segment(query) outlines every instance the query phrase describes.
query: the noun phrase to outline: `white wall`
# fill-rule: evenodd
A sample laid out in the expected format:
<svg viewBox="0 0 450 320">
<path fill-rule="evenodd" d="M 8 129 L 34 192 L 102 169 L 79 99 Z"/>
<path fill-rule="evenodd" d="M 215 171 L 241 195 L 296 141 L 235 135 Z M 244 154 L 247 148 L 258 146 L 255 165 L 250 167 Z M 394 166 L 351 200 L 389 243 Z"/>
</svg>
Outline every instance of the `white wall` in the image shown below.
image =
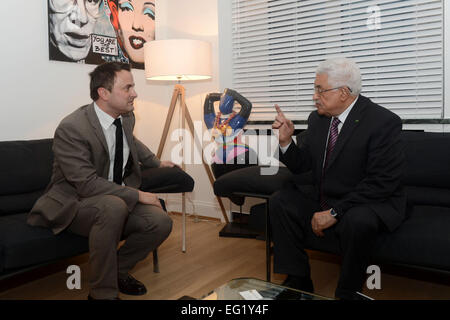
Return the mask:
<svg viewBox="0 0 450 320">
<path fill-rule="evenodd" d="M 218 26 L 217 0 L 158 0 L 157 5 L 164 6 L 165 18 L 161 19 L 159 27 L 162 33 L 157 35 L 157 39 L 166 39 L 185 38 L 203 40 L 210 42 L 212 47 L 212 68 L 213 72 L 211 80 L 192 83 L 184 83 L 186 90 L 186 104 L 194 121 L 200 121 L 204 132 L 206 129 L 203 123 L 203 105 L 206 94 L 213 92 L 219 92 L 219 69 Z M 216 199 L 213 193 L 211 185 L 204 168 L 201 164 L 187 165 L 187 171 L 195 180 L 195 188 L 192 194 L 188 194 L 189 200 L 187 207 L 190 212 L 194 211 L 200 215 L 221 218 L 222 216 Z M 169 158 L 170 148 L 165 148 L 162 158 Z M 172 123 L 175 124 L 172 128 L 176 128 L 179 122 L 177 113 Z M 176 200 L 170 197 L 172 203 L 177 203 L 179 208 L 179 198 Z M 223 199 L 224 203 L 228 207 L 228 200 Z M 171 95 L 170 93 L 167 97 L 168 104 Z"/>
<path fill-rule="evenodd" d="M 9 3 L 0 20 L 0 27 L 4 32 L 4 39 L 0 56 L 1 71 L 0 88 L 2 97 L 0 127 L 1 140 L 8 140 L 51 137 L 59 119 L 76 107 L 89 102 L 88 88 L 87 84 L 90 67 L 73 64 L 56 63 L 48 61 L 48 46 L 46 0 L 39 1 L 14 1 Z"/>
<path fill-rule="evenodd" d="M 9 1 L 0 20 L 0 28 L 4 31 L 0 59 L 1 71 L 0 88 L 2 96 L 0 126 L 0 140 L 22 140 L 52 137 L 56 126 L 63 117 L 82 105 L 90 102 L 88 73 L 95 67 L 91 65 L 79 65 L 72 63 L 49 61 L 48 54 L 48 45 L 47 0 Z M 209 81 L 184 84 L 186 88 L 186 103 L 194 120 L 202 121 L 202 108 L 205 95 L 210 92 L 219 92 L 218 51 L 218 25 L 217 0 L 157 0 L 156 39 L 187 38 L 206 40 L 211 43 L 213 51 L 213 78 Z M 135 134 L 156 153 L 174 85 L 145 82 L 143 71 L 134 69 L 133 73 L 138 94 L 135 111 L 137 119 Z M 211 186 L 202 165 L 188 165 L 187 170 L 194 178 L 196 182 L 194 192 L 189 194 L 188 211 L 212 217 L 221 217 Z M 170 194 L 168 206 L 172 210 L 179 210 L 180 196 Z M 169 159 L 170 148 L 175 143 L 168 141 L 162 159 Z M 172 128 L 178 127 L 177 111 Z"/>
</svg>

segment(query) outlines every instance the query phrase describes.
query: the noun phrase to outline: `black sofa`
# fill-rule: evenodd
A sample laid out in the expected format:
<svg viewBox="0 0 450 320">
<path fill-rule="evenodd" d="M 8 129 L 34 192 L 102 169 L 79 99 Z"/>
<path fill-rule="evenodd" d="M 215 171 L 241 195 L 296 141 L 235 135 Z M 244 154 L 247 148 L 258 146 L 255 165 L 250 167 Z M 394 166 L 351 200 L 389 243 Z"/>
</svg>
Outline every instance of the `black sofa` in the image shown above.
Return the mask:
<svg viewBox="0 0 450 320">
<path fill-rule="evenodd" d="M 373 263 L 404 266 L 446 273 L 450 272 L 450 238 L 449 234 L 450 226 L 450 133 L 438 133 L 403 131 L 402 138 L 405 147 L 406 165 L 404 181 L 408 199 L 408 205 L 406 218 L 402 225 L 391 234 L 384 234 L 379 236 L 374 250 L 372 254 Z M 214 186 L 215 195 L 226 197 L 238 193 L 250 193 L 264 195 L 269 195 L 279 189 L 293 177 L 286 167 L 281 167 L 278 173 L 273 176 L 260 176 L 258 166 L 234 171 L 226 174 L 217 179 Z M 306 248 L 335 254 L 339 254 L 339 249 L 336 243 L 317 242 L 313 239 L 307 239 Z M 259 217 L 260 225 L 265 223 L 265 203 L 251 207 L 251 214 Z M 306 173 L 302 178 L 307 186 L 311 179 L 310 174 Z"/>
<path fill-rule="evenodd" d="M 88 239 L 65 231 L 55 235 L 47 228 L 29 226 L 26 222 L 27 214 L 45 189 L 50 180 L 53 160 L 52 139 L 41 139 L 43 140 L 11 141 L 0 142 L 0 279 L 4 279 L 16 274 L 62 259 L 82 254 L 88 252 Z M 142 174 L 143 178 L 141 190 L 158 193 L 168 193 L 189 192 L 193 190 L 194 180 L 179 168 L 154 168 L 144 170 Z M 157 271 L 157 265 L 154 260 L 155 271 Z"/>
</svg>

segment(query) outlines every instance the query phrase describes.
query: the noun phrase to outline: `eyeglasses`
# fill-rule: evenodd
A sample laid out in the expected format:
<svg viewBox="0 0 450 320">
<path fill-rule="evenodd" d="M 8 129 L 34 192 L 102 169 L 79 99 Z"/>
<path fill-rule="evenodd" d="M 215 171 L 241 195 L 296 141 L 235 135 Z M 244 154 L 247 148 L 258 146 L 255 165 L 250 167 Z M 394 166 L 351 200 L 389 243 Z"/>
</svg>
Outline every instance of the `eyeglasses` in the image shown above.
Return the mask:
<svg viewBox="0 0 450 320">
<path fill-rule="evenodd" d="M 353 91 L 347 86 L 341 86 L 337 87 L 328 89 L 323 89 L 320 87 L 316 87 L 314 88 L 314 92 L 318 94 L 318 95 L 322 95 L 326 92 L 333 90 L 339 89 L 342 88 L 346 88 L 351 92 Z"/>
<path fill-rule="evenodd" d="M 74 9 L 74 7 L 79 6 L 84 4 L 86 10 L 90 15 L 94 17 L 98 17 L 99 13 L 99 9 L 101 1 L 99 0 L 48 0 L 52 10 L 57 13 L 66 13 Z"/>
</svg>

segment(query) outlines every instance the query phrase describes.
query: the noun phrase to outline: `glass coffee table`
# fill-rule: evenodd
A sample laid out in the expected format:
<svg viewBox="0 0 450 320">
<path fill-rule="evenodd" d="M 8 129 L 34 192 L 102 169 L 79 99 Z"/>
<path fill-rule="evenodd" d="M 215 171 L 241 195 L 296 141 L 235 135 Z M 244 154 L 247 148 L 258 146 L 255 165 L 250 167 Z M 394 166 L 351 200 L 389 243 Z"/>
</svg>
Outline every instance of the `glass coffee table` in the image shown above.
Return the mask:
<svg viewBox="0 0 450 320">
<path fill-rule="evenodd" d="M 211 292 L 202 298 L 204 300 L 332 300 L 332 299 L 314 294 L 297 290 L 254 278 L 238 278 L 230 281 Z"/>
</svg>

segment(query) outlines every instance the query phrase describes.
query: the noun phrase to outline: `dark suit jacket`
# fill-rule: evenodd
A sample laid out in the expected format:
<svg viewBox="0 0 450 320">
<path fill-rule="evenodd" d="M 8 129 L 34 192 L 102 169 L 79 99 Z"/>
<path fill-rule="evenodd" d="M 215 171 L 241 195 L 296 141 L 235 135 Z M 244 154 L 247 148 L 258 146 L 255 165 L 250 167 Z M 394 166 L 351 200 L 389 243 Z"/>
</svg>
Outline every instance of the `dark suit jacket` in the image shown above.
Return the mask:
<svg viewBox="0 0 450 320">
<path fill-rule="evenodd" d="M 92 103 L 80 108 L 62 120 L 55 132 L 53 144 L 54 160 L 52 177 L 44 195 L 38 199 L 28 216 L 27 222 L 32 225 L 42 226 L 51 228 L 56 235 L 69 226 L 78 210 L 81 199 L 99 195 L 116 195 L 124 200 L 131 212 L 138 201 L 138 192 L 141 182 L 141 176 L 140 163 L 145 167 L 158 167 L 161 161 L 141 142 L 133 136 L 135 118 L 132 112 L 122 116 L 123 129 L 130 149 L 130 158 L 124 176 L 125 187 L 108 180 L 109 164 L 109 154 L 106 139 Z"/>
<path fill-rule="evenodd" d="M 401 182 L 403 174 L 404 160 L 403 148 L 400 139 L 400 134 L 402 127 L 401 119 L 390 111 L 374 103 L 369 99 L 360 95 L 348 116 L 342 127 L 335 146 L 324 172 L 323 185 L 323 191 L 329 206 L 335 208 L 340 215 L 344 215 L 350 208 L 358 206 L 367 206 L 374 210 L 391 232 L 398 227 L 404 218 L 406 199 Z M 297 145 L 292 143 L 285 154 L 280 153 L 280 159 L 293 173 L 297 174 L 311 170 L 313 175 L 315 188 L 311 195 L 315 199 L 319 200 L 319 191 L 324 157 L 330 123 L 330 118 L 320 115 L 315 111 L 309 115 L 307 130 L 297 137 Z"/>
</svg>

